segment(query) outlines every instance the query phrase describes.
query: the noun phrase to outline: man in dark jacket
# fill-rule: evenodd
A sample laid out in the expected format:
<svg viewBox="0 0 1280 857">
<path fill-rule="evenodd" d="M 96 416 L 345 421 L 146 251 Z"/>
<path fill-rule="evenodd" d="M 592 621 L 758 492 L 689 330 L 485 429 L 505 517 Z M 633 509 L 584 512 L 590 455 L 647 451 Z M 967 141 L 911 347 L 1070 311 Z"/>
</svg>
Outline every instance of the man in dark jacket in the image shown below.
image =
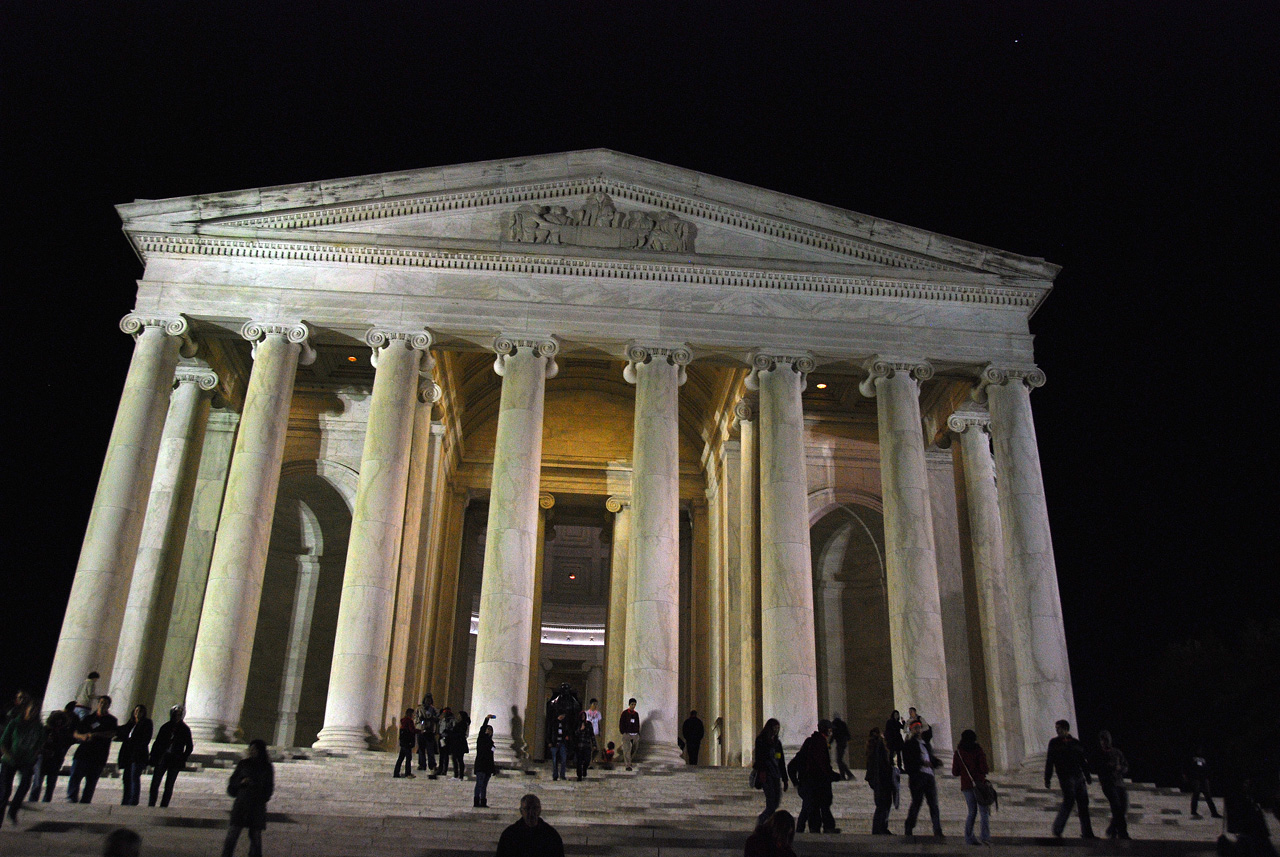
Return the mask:
<svg viewBox="0 0 1280 857">
<path fill-rule="evenodd" d="M 832 730 L 831 721 L 821 720 L 817 726 L 817 731 L 808 737 L 797 753 L 793 764 L 798 775 L 796 784 L 802 800 L 802 806 L 796 829 L 798 833 L 804 831 L 807 821 L 810 832 L 839 833 L 831 809 L 833 800 L 832 783 L 839 778 L 831 767 L 829 747 Z"/>
<path fill-rule="evenodd" d="M 521 819 L 507 827 L 501 835 L 496 852 L 496 857 L 564 857 L 565 852 L 562 839 L 556 830 L 540 818 L 541 806 L 539 798 L 533 794 L 527 794 L 521 799 L 520 806 Z"/>
<path fill-rule="evenodd" d="M 682 725 L 682 734 L 689 764 L 697 766 L 701 744 L 705 735 L 704 723 L 698 718 L 696 710 L 692 710 L 688 718 Z"/>
<path fill-rule="evenodd" d="M 1057 773 L 1063 801 L 1052 827 L 1053 836 L 1060 838 L 1073 808 L 1078 806 L 1082 838 L 1095 839 L 1089 814 L 1087 784 L 1092 781 L 1083 747 L 1070 733 L 1070 723 L 1064 719 L 1055 723 L 1057 736 L 1049 741 L 1044 777 L 1045 787 L 1049 788 L 1053 773 Z"/>
<path fill-rule="evenodd" d="M 169 720 L 161 726 L 151 748 L 149 761 L 154 770 L 149 795 L 149 806 L 156 806 L 161 780 L 164 779 L 164 791 L 159 803 L 162 808 L 169 806 L 178 773 L 183 770 L 193 748 L 192 733 L 184 721 L 184 709 L 180 704 L 170 708 Z"/>
<path fill-rule="evenodd" d="M 875 809 L 873 817 L 871 834 L 876 835 L 889 835 L 888 818 L 893 801 L 894 789 L 893 775 L 894 769 L 887 747 L 878 728 L 871 728 L 866 749 L 866 780 L 873 791 Z"/>
<path fill-rule="evenodd" d="M 928 736 L 924 735 L 925 727 L 921 720 L 917 719 L 910 723 L 911 734 L 904 744 L 903 754 L 911 800 L 904 826 L 904 834 L 912 835 L 922 801 L 928 803 L 934 838 L 943 839 L 937 795 L 936 777 L 934 769 L 942 766 L 942 761 L 935 756 Z"/>
<path fill-rule="evenodd" d="M 74 755 L 67 793 L 69 802 L 91 803 L 97 782 L 108 759 L 111 743 L 118 731 L 118 721 L 109 711 L 112 699 L 104 694 L 97 699 L 97 710 L 81 719 L 74 737 L 82 743 Z M 81 794 L 81 782 L 85 785 Z"/>
</svg>

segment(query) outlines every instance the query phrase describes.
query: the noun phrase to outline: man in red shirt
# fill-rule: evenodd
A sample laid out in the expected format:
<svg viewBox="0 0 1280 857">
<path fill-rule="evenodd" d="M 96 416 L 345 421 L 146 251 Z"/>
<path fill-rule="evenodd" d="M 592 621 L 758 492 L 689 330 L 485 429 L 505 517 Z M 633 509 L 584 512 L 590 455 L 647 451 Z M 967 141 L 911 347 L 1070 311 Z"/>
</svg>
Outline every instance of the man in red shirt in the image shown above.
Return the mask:
<svg viewBox="0 0 1280 857">
<path fill-rule="evenodd" d="M 640 719 L 636 707 L 637 701 L 634 697 L 628 700 L 628 708 L 620 715 L 619 724 L 619 730 L 621 734 L 621 749 L 626 771 L 632 770 L 633 758 L 638 748 L 640 728 Z"/>
</svg>

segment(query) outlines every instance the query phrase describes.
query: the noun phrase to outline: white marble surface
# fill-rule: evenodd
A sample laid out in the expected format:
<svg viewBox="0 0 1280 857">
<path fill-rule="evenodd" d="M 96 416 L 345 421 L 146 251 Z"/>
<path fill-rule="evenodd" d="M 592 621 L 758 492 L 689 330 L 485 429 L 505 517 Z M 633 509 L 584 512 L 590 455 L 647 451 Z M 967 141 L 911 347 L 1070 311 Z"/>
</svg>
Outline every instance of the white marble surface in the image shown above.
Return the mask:
<svg viewBox="0 0 1280 857">
<path fill-rule="evenodd" d="M 895 366 L 874 366 L 862 390 L 873 389 L 877 407 L 883 489 L 889 619 L 895 707 L 902 712 L 914 706 L 934 728 L 934 746 L 940 750 L 952 748 L 946 667 L 933 528 L 920 415 L 918 383 L 913 373 L 928 377 L 929 369 L 922 364 L 901 361 Z"/>
<path fill-rule="evenodd" d="M 281 333 L 266 333 L 256 343 L 254 361 L 230 468 L 194 651 L 187 693 L 187 720 L 195 736 L 204 740 L 235 740 L 244 699 L 284 447 L 294 380 L 303 345 Z"/>
<path fill-rule="evenodd" d="M 323 725 L 315 747 L 334 750 L 362 750 L 380 742 L 384 724 L 382 718 L 408 478 L 420 370 L 430 338 L 419 334 L 369 336 L 378 359 L 350 534 Z"/>
<path fill-rule="evenodd" d="M 1042 758 L 1055 721 L 1062 718 L 1076 724 L 1075 711 L 1058 584 L 1028 385 L 1019 375 L 1012 375 L 1007 381 L 986 386 L 991 423 L 1005 559 L 1005 572 L 1013 610 L 1014 642 L 1026 763 L 1034 764 Z M 1027 375 L 1032 383 L 1044 383 L 1037 371 Z"/>
<path fill-rule="evenodd" d="M 537 353 L 536 346 L 516 346 L 500 357 L 502 383 L 479 607 L 479 619 L 471 700 L 474 728 L 478 730 L 485 715 L 494 714 L 495 756 L 501 765 L 514 763 L 524 736 L 513 731 L 513 713 L 523 722 L 528 718 L 529 648 L 532 630 L 543 413 L 549 358 Z"/>
<path fill-rule="evenodd" d="M 814 730 L 818 720 L 817 673 L 812 576 L 807 499 L 807 481 L 804 463 L 804 423 L 801 399 L 805 376 L 791 362 L 776 360 L 773 368 L 758 372 L 759 395 L 761 668 L 762 712 L 764 718 L 777 718 L 781 724 L 781 740 L 790 755 Z"/>
<path fill-rule="evenodd" d="M 129 573 L 133 568 L 180 349 L 180 336 L 186 333 L 187 323 L 180 319 L 145 319 L 130 314 L 120 323 L 125 332 L 136 333 L 134 350 L 94 499 L 45 695 L 45 708 L 52 711 L 73 698 L 90 670 L 102 674 L 98 686 L 107 688 L 128 594 Z"/>
<path fill-rule="evenodd" d="M 613 514 L 613 523 L 608 611 L 606 620 L 605 687 L 601 705 L 604 718 L 601 725 L 605 741 L 612 741 L 619 746 L 618 716 L 626 707 L 627 696 L 624 690 L 627 599 L 630 573 L 631 521 L 631 505 L 629 496 L 614 496 L 607 500 L 606 509 Z"/>
<path fill-rule="evenodd" d="M 742 596 L 742 614 L 740 641 L 741 671 L 740 675 L 742 728 L 740 733 L 742 761 L 748 764 L 752 757 L 755 739 L 765 720 L 761 713 L 762 694 L 760 673 L 762 652 L 760 628 L 759 501 L 759 444 L 756 419 L 759 413 L 747 403 L 739 403 L 737 410 L 741 443 L 740 472 L 739 542 L 740 550 L 739 578 Z"/>
<path fill-rule="evenodd" d="M 629 577 L 623 694 L 637 699 L 641 722 L 641 758 L 661 763 L 676 763 L 680 757 L 676 742 L 681 719 L 678 709 L 679 632 L 678 435 L 677 394 L 682 369 L 663 354 L 655 354 L 646 362 L 631 362 L 628 367 L 636 387 L 632 493 L 631 569 Z"/>
<path fill-rule="evenodd" d="M 154 711 L 154 690 L 164 645 L 163 633 L 169 616 L 156 614 L 165 575 L 175 575 L 184 540 L 187 508 L 194 485 L 186 483 L 195 476 L 193 465 L 199 460 L 212 391 L 219 381 L 212 371 L 184 368 L 178 371 L 160 443 L 147 509 L 133 571 L 108 694 L 129 708 L 141 703 Z"/>
<path fill-rule="evenodd" d="M 987 695 L 991 734 L 990 746 L 991 764 L 996 770 L 1008 770 L 1020 764 L 1024 753 L 1016 671 L 1014 628 L 1005 576 L 1003 543 L 994 466 L 988 430 L 989 419 L 984 412 L 975 415 L 958 413 L 949 420 L 949 427 L 958 437 L 964 482 L 963 488 L 975 577 Z"/>
</svg>

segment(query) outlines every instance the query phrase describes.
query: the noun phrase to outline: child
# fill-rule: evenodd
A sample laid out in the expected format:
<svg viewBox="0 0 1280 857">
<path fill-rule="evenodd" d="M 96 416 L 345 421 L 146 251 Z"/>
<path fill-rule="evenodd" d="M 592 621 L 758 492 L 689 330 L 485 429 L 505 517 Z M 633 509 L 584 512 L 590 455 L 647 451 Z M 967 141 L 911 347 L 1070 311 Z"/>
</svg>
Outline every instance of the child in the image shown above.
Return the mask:
<svg viewBox="0 0 1280 857">
<path fill-rule="evenodd" d="M 607 769 L 612 769 L 612 764 L 615 756 L 616 750 L 614 742 L 610 741 L 607 744 L 602 756 L 603 767 Z"/>
</svg>

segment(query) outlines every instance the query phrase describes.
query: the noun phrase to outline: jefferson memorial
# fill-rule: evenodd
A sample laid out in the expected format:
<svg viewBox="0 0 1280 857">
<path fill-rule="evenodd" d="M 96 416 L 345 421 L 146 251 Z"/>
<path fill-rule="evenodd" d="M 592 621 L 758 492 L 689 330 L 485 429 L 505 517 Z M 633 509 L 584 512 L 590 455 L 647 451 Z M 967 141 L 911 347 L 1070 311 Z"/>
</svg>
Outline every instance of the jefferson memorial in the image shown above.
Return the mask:
<svg viewBox="0 0 1280 857">
<path fill-rule="evenodd" d="M 1018 768 L 1040 755 L 1055 720 L 1075 715 L 1056 573 L 1030 399 L 1046 378 L 1035 364 L 1028 320 L 1051 291 L 1057 265 L 605 149 L 123 204 L 117 210 L 144 268 L 133 308 L 119 324 L 135 345 L 82 547 L 44 701 L 59 708 L 94 670 L 119 709 L 185 703 L 196 739 L 353 751 L 394 744 L 396 717 L 427 694 L 480 722 L 493 713 L 499 760 L 540 757 L 545 700 L 564 681 L 601 704 L 607 741 L 628 698 L 638 698 L 644 758 L 675 763 L 680 722 L 695 708 L 707 725 L 710 764 L 750 765 L 754 735 L 773 716 L 792 750 L 825 718 L 839 713 L 857 736 L 913 705 L 934 726 L 937 749 L 973 726 L 998 769 Z"/>
</svg>

